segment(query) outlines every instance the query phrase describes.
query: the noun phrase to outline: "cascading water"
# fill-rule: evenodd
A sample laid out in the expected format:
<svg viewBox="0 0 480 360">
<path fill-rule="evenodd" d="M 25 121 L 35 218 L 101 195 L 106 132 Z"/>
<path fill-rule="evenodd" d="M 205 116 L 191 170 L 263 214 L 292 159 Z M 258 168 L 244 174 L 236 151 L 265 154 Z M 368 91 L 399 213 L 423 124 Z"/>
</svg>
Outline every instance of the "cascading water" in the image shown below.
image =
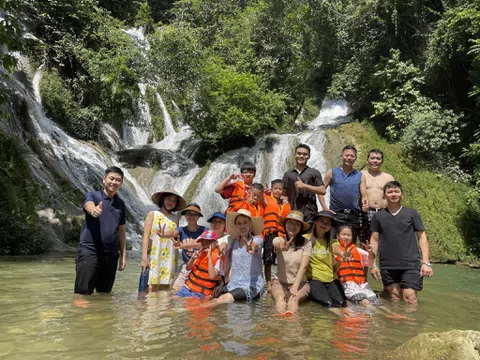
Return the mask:
<svg viewBox="0 0 480 360">
<path fill-rule="evenodd" d="M 63 198 L 62 189 L 55 184 L 59 177 L 68 180 L 74 188 L 78 189 L 82 192 L 98 190 L 101 185 L 101 180 L 107 167 L 119 164 L 114 155 L 103 151 L 100 147 L 92 143 L 77 140 L 69 136 L 46 116 L 41 105 L 40 85 L 42 66 L 35 73 L 32 80 L 33 95 L 21 82 L 14 78 L 4 80 L 5 87 L 28 104 L 29 116 L 33 130 L 30 135 L 35 137 L 40 148 L 25 155 L 28 159 L 34 177 L 45 189 L 49 189 L 55 201 L 59 198 Z M 124 199 L 128 209 L 135 221 L 127 226 L 130 240 L 134 243 L 138 242 L 138 229 L 135 229 L 135 225 L 141 225 L 146 211 L 144 204 L 150 200 L 143 189 L 129 172 L 125 171 L 125 185 L 120 192 L 120 196 Z M 104 125 L 105 130 L 108 134 L 113 147 L 121 145 L 113 128 Z M 20 120 L 12 118 L 5 131 L 10 134 Z M 58 222 L 51 210 L 43 209 L 42 213 L 48 213 L 51 222 Z M 67 207 L 72 208 L 68 202 L 64 202 L 56 210 L 61 213 L 65 211 Z M 59 199 L 57 205 L 61 203 Z"/>
<path fill-rule="evenodd" d="M 143 100 L 146 94 L 146 84 L 141 83 L 137 85 L 139 86 L 141 96 L 138 102 L 138 108 L 139 112 L 138 117 L 133 124 L 124 124 L 123 129 L 123 140 L 126 146 L 130 148 L 135 147 L 141 146 L 148 143 L 151 136 L 152 130 L 152 123 L 149 105 Z"/>
<path fill-rule="evenodd" d="M 327 100 L 323 103 L 319 116 L 309 124 L 309 130 L 295 134 L 274 135 L 258 141 L 253 148 L 243 148 L 231 151 L 222 155 L 211 164 L 209 170 L 199 184 L 194 196 L 194 200 L 203 206 L 206 213 L 217 211 L 223 211 L 227 205 L 227 201 L 222 199 L 219 194 L 214 192 L 214 186 L 227 176 L 233 173 L 239 173 L 239 167 L 243 161 L 251 161 L 256 164 L 257 170 L 255 181 L 265 184 L 276 178 L 282 178 L 285 171 L 294 165 L 293 153 L 295 145 L 301 142 L 307 144 L 311 147 L 311 155 L 308 165 L 319 170 L 324 175 L 327 169 L 323 154 L 325 141 L 324 128 L 347 122 L 351 119 L 348 115 L 350 110 L 346 101 L 342 100 Z M 328 192 L 326 198 L 328 204 L 329 197 Z"/>
</svg>

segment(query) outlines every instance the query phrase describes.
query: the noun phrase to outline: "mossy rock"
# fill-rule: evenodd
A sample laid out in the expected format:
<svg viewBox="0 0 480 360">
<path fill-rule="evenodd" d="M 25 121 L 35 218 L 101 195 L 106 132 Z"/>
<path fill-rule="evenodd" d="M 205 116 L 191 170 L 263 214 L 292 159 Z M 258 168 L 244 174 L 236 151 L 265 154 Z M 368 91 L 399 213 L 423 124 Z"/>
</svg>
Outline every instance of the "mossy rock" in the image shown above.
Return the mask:
<svg viewBox="0 0 480 360">
<path fill-rule="evenodd" d="M 419 335 L 403 344 L 392 351 L 386 352 L 376 359 L 414 360 L 448 360 L 452 359 L 471 360 L 480 360 L 480 332 L 469 330 L 465 331 L 457 330 L 447 332 L 427 333 Z"/>
</svg>

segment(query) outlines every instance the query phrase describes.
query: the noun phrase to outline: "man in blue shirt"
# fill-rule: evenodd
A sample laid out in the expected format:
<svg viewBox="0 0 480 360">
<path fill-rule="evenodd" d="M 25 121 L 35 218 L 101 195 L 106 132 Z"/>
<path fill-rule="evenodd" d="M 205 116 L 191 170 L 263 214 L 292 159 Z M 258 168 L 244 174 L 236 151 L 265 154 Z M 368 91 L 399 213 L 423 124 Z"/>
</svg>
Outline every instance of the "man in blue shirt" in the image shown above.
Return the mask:
<svg viewBox="0 0 480 360">
<path fill-rule="evenodd" d="M 103 179 L 104 188 L 100 191 L 86 193 L 82 206 L 85 214 L 85 218 L 80 236 L 76 260 L 76 275 L 74 292 L 78 294 L 91 295 L 95 289 L 98 292 L 111 292 L 114 282 L 117 269 L 123 271 L 126 265 L 126 254 L 125 203 L 116 195 L 123 182 L 123 172 L 120 168 L 112 166 L 106 169 Z"/>
<path fill-rule="evenodd" d="M 343 148 L 342 153 L 342 158 L 343 162 L 342 166 L 329 170 L 325 175 L 324 184 L 326 188 L 330 185 L 330 207 L 327 206 L 323 195 L 319 196 L 319 198 L 322 208 L 331 212 L 335 215 L 334 219 L 337 226 L 345 224 L 352 227 L 353 240 L 356 241 L 361 229 L 360 219 L 361 211 L 368 211 L 368 202 L 366 190 L 366 179 L 363 173 L 353 168 L 355 162 L 357 157 L 357 149 L 352 145 L 348 145 Z M 332 225 L 331 230 L 332 237 L 336 238 L 336 226 Z"/>
</svg>

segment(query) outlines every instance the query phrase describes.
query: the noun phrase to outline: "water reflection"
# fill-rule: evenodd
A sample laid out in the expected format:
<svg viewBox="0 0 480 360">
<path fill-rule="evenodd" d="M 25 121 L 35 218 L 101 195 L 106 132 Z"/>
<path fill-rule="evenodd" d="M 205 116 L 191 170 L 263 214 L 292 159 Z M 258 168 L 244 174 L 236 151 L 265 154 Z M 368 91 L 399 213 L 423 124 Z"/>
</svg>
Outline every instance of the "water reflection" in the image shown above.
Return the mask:
<svg viewBox="0 0 480 360">
<path fill-rule="evenodd" d="M 120 359 L 176 359 L 180 358 L 201 359 L 222 359 L 234 356 L 243 359 L 301 359 L 310 358 L 369 359 L 401 344 L 419 333 L 457 329 L 478 329 L 478 319 L 480 315 L 480 285 L 477 271 L 461 267 L 436 266 L 436 277 L 429 280 L 419 298 L 419 305 L 413 313 L 408 305 L 387 303 L 384 307 L 369 309 L 351 306 L 348 312 L 339 316 L 311 302 L 303 303 L 297 316 L 288 319 L 274 317 L 274 303 L 268 295 L 250 305 L 239 303 L 221 306 L 213 309 L 198 308 L 199 299 L 184 300 L 172 298 L 164 292 L 152 293 L 139 300 L 137 295 L 138 267 L 131 266 L 119 276 L 112 295 L 92 295 L 86 307 L 73 306 L 74 258 L 70 257 L 46 257 L 17 260 L 9 258 L 0 258 L 0 331 L 3 335 L 0 339 L 0 358 L 17 359 L 59 358 Z"/>
</svg>

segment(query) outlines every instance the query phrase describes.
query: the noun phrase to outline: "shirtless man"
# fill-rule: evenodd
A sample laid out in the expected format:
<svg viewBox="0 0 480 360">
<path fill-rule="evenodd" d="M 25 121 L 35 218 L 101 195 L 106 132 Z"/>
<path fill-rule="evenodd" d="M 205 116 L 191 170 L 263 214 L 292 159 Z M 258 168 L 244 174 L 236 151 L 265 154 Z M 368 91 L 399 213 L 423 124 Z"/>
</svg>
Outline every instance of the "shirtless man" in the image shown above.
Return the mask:
<svg viewBox="0 0 480 360">
<path fill-rule="evenodd" d="M 362 213 L 362 228 L 360 236 L 361 242 L 364 242 L 370 238 L 371 234 L 370 228 L 373 215 L 380 210 L 386 207 L 387 203 L 383 195 L 383 188 L 386 183 L 394 180 L 393 176 L 387 173 L 381 171 L 384 156 L 382 151 L 378 149 L 371 149 L 367 155 L 368 169 L 362 171 L 366 180 L 366 188 L 369 210 Z"/>
</svg>

